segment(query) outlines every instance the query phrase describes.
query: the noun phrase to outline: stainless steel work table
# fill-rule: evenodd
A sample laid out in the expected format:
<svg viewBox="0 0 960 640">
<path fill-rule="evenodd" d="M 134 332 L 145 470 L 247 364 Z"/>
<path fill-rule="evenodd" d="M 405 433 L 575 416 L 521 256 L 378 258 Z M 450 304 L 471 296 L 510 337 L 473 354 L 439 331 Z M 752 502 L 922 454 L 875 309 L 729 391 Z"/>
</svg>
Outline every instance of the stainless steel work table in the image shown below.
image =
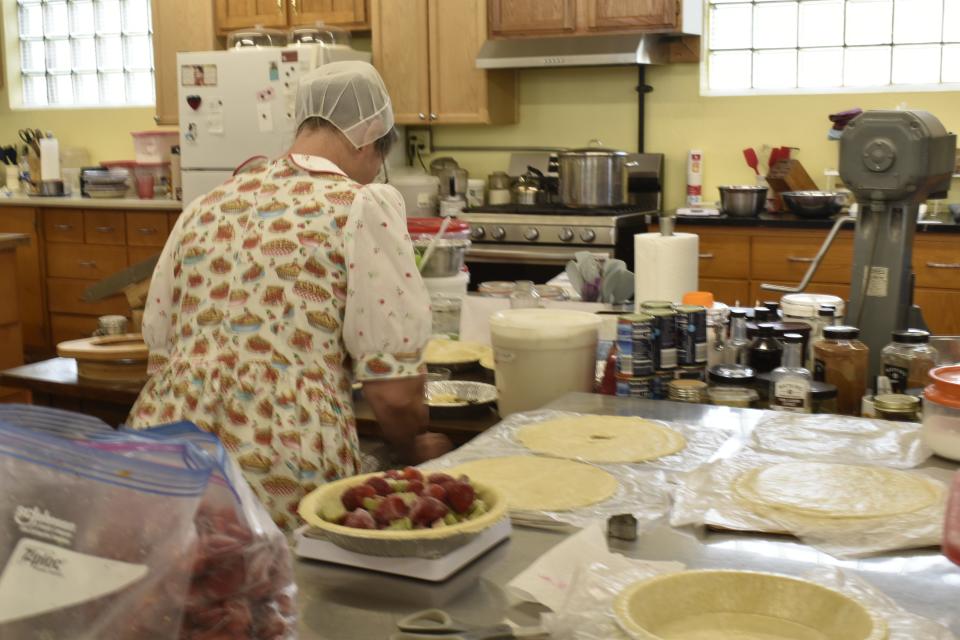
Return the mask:
<svg viewBox="0 0 960 640">
<path fill-rule="evenodd" d="M 507 583 L 544 552 L 565 538 L 567 534 L 517 527 L 510 539 L 444 583 L 435 584 L 298 559 L 296 573 L 300 594 L 300 627 L 302 639 L 384 640 L 394 631 L 396 620 L 419 609 L 434 607 L 445 609 L 455 617 L 475 623 L 493 623 L 507 617 L 520 624 L 536 624 L 543 608 L 527 604 L 516 607 L 504 590 Z M 818 565 L 836 566 L 861 576 L 893 598 L 907 610 L 941 622 L 960 636 L 960 570 L 934 549 L 897 553 L 850 561 L 838 560 L 790 538 L 766 535 L 678 530 L 662 524 L 632 543 L 611 541 L 611 549 L 632 557 L 656 560 L 675 560 L 695 568 L 738 568 L 801 575 Z M 553 409 L 601 414 L 633 415 L 672 420 L 706 428 L 735 429 L 742 437 L 748 435 L 764 412 L 670 402 L 615 398 L 590 394 L 569 394 L 548 406 Z M 934 457 L 924 465 L 956 470 L 957 465 Z"/>
</svg>

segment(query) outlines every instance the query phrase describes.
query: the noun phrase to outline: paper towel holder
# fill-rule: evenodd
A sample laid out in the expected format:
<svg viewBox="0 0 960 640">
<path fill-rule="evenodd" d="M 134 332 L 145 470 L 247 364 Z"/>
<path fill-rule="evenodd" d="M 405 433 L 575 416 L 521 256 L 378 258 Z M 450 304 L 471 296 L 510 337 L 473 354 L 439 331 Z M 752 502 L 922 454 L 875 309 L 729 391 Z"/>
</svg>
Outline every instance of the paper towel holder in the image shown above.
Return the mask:
<svg viewBox="0 0 960 640">
<path fill-rule="evenodd" d="M 670 236 L 674 235 L 675 223 L 675 218 L 672 216 L 667 215 L 659 217 L 659 230 L 662 236 Z"/>
</svg>

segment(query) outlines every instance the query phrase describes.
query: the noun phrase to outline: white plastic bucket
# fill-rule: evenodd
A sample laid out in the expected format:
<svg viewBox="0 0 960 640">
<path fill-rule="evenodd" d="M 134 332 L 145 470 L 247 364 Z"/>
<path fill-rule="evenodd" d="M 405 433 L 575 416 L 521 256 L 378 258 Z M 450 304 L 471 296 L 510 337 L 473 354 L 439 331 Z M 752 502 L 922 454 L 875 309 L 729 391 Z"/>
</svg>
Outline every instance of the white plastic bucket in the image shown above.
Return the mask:
<svg viewBox="0 0 960 640">
<path fill-rule="evenodd" d="M 494 350 L 496 384 L 499 396 L 499 410 L 501 417 L 523 411 L 537 409 L 569 392 L 592 392 L 596 373 L 596 353 L 601 317 L 585 312 L 558 309 L 515 309 L 502 311 L 492 315 L 489 322 Z"/>
</svg>

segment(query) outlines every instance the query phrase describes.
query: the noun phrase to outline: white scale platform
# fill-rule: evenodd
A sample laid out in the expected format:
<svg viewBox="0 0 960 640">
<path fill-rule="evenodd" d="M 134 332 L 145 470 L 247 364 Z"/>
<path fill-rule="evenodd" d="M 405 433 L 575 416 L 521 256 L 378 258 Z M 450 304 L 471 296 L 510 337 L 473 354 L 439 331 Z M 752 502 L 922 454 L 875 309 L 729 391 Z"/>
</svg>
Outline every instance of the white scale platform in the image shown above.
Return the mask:
<svg viewBox="0 0 960 640">
<path fill-rule="evenodd" d="M 310 526 L 305 525 L 295 531 L 295 552 L 297 556 L 347 566 L 434 582 L 443 581 L 511 535 L 512 529 L 509 517 L 504 519 L 483 532 L 462 547 L 442 557 L 435 559 L 375 556 L 345 550 L 326 540 L 310 537 L 306 533 Z"/>
</svg>

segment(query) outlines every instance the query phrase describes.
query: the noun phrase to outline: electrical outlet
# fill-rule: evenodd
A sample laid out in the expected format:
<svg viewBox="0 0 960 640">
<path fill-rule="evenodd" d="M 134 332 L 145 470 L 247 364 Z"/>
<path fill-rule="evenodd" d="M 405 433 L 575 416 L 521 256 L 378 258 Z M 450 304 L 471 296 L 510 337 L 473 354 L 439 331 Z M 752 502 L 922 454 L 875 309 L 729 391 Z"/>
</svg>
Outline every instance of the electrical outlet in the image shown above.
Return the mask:
<svg viewBox="0 0 960 640">
<path fill-rule="evenodd" d="M 408 156 L 412 159 L 415 159 L 418 153 L 423 157 L 432 153 L 432 140 L 431 129 L 428 127 L 406 127 L 406 147 Z"/>
</svg>

